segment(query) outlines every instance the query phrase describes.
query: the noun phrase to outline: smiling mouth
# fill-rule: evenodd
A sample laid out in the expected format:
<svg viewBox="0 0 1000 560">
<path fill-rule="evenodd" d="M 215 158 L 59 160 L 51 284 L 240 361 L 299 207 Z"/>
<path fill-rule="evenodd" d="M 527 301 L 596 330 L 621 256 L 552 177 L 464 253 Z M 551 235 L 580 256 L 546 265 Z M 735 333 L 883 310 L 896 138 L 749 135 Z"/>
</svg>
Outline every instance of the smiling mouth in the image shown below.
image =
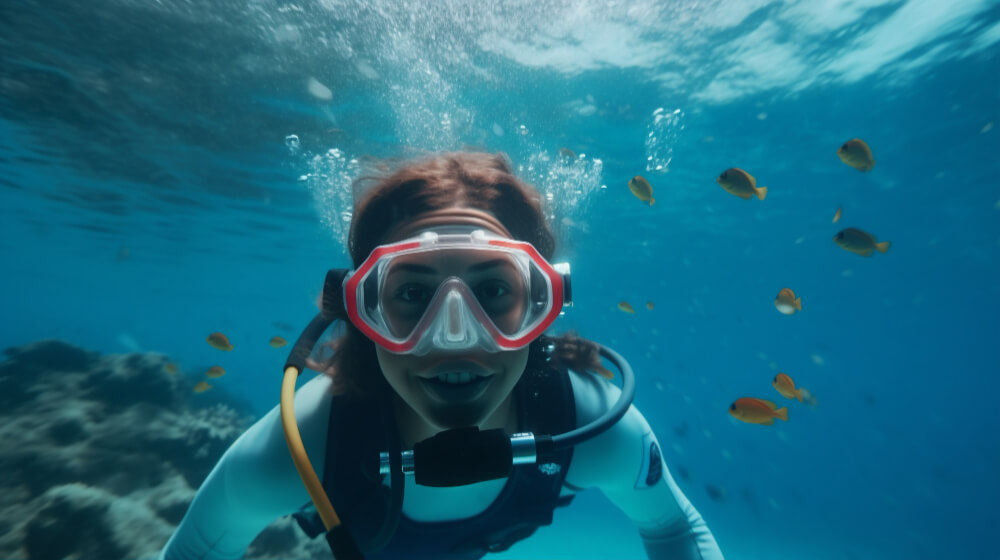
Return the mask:
<svg viewBox="0 0 1000 560">
<path fill-rule="evenodd" d="M 478 374 L 467 372 L 450 372 L 440 374 L 434 377 L 421 378 L 421 382 L 426 392 L 438 402 L 452 404 L 471 402 L 483 395 L 494 376 L 490 374 Z"/>
</svg>

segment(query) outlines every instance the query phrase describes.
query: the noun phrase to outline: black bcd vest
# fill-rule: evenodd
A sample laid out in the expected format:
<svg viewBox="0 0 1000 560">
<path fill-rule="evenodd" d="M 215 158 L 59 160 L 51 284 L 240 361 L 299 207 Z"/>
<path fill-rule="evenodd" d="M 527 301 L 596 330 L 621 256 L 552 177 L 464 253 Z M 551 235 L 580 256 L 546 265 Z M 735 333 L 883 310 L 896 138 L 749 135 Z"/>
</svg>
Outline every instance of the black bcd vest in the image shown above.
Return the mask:
<svg viewBox="0 0 1000 560">
<path fill-rule="evenodd" d="M 378 454 L 389 449 L 386 426 L 376 399 L 340 395 L 333 397 L 322 482 L 334 508 L 368 560 L 432 559 L 437 560 L 469 560 L 482 558 L 486 553 L 504 550 L 535 532 L 538 527 L 551 524 L 555 507 L 569 505 L 573 496 L 559 497 L 572 455 L 572 448 L 560 450 L 553 459 L 542 464 L 516 465 L 500 494 L 486 510 L 470 518 L 440 522 L 416 522 L 401 514 L 395 533 L 384 547 L 374 551 L 373 542 L 389 514 L 391 492 L 378 473 Z M 514 389 L 521 431 L 553 435 L 568 432 L 576 427 L 576 407 L 568 372 L 551 366 L 534 346 L 528 369 Z M 326 531 L 311 504 L 293 516 L 311 538 Z"/>
</svg>

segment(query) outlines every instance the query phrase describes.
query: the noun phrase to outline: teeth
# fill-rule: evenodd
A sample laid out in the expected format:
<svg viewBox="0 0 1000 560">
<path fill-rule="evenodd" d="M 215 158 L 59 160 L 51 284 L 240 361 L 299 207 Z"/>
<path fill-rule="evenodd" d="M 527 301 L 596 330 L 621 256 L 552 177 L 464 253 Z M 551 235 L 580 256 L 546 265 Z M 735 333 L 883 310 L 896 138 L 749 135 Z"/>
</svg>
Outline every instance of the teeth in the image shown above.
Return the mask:
<svg viewBox="0 0 1000 560">
<path fill-rule="evenodd" d="M 451 384 L 461 384 L 466 383 L 473 379 L 479 379 L 481 376 L 473 376 L 468 372 L 457 373 L 453 372 L 452 373 L 442 374 L 436 378 L 439 382 Z"/>
</svg>

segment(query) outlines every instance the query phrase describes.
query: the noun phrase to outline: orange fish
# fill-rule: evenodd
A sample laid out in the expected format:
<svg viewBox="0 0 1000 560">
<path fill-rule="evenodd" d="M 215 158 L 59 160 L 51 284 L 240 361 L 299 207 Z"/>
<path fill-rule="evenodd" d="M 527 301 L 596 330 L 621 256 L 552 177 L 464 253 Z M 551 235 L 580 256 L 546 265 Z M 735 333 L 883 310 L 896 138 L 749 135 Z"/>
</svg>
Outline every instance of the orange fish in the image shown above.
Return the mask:
<svg viewBox="0 0 1000 560">
<path fill-rule="evenodd" d="M 891 243 L 887 241 L 877 242 L 875 237 L 865 231 L 855 228 L 846 228 L 838 233 L 833 239 L 837 245 L 846 250 L 860 255 L 866 257 L 870 257 L 876 249 L 881 253 L 887 253 Z"/>
<path fill-rule="evenodd" d="M 801 390 L 795 388 L 795 384 L 791 377 L 784 373 L 778 373 L 772 381 L 772 384 L 779 393 L 786 398 L 792 399 L 793 398 L 797 399 L 799 402 L 803 402 L 803 395 Z"/>
<path fill-rule="evenodd" d="M 287 340 L 280 336 L 273 336 L 269 343 L 273 348 L 279 348 L 287 345 Z"/>
<path fill-rule="evenodd" d="M 792 315 L 801 310 L 801 298 L 797 298 L 793 290 L 789 288 L 782 288 L 776 298 L 774 303 L 777 310 L 783 314 Z"/>
<path fill-rule="evenodd" d="M 225 351 L 230 351 L 233 349 L 233 345 L 229 341 L 224 333 L 216 332 L 209 335 L 206 340 L 207 340 L 208 344 L 217 349 Z"/>
<path fill-rule="evenodd" d="M 872 152 L 870 148 L 863 140 L 855 138 L 847 141 L 837 150 L 837 154 L 842 162 L 862 172 L 867 172 L 871 170 L 875 164 Z"/>
<path fill-rule="evenodd" d="M 721 173 L 717 179 L 718 184 L 726 191 L 742 199 L 749 199 L 755 196 L 760 200 L 764 200 L 767 193 L 767 187 L 757 187 L 755 178 L 744 170 L 737 168 L 729 168 Z"/>
<path fill-rule="evenodd" d="M 648 301 L 646 304 L 646 308 L 649 310 L 653 310 L 654 309 L 654 305 L 652 301 Z"/>
<path fill-rule="evenodd" d="M 633 307 L 626 301 L 623 301 L 617 304 L 618 309 L 627 313 L 634 314 L 635 312 Z"/>
<path fill-rule="evenodd" d="M 166 363 L 163 370 L 170 374 L 176 374 L 178 370 L 178 366 L 174 363 Z"/>
<path fill-rule="evenodd" d="M 218 378 L 223 376 L 226 372 L 221 366 L 215 365 L 210 368 L 206 372 L 206 376 L 210 378 Z"/>
<path fill-rule="evenodd" d="M 201 381 L 196 385 L 194 386 L 193 391 L 196 393 L 202 393 L 210 389 L 212 386 L 205 381 Z"/>
<path fill-rule="evenodd" d="M 788 421 L 788 408 L 778 408 L 776 404 L 770 401 L 756 398 L 745 397 L 740 398 L 733 402 L 729 408 L 729 414 L 741 421 L 748 423 L 767 425 L 773 425 L 775 417 L 784 421 Z"/>
<path fill-rule="evenodd" d="M 842 212 L 841 207 L 838 207 L 832 220 L 832 223 L 836 223 L 840 220 Z"/>
</svg>

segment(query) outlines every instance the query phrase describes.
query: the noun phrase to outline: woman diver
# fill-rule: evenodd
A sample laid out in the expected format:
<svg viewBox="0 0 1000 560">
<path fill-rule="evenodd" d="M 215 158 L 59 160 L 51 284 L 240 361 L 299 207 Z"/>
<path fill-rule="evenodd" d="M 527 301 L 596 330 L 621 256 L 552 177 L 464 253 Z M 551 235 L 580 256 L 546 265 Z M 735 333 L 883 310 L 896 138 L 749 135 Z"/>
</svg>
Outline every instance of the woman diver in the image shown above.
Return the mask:
<svg viewBox="0 0 1000 560">
<path fill-rule="evenodd" d="M 465 152 L 441 154 L 406 164 L 379 178 L 359 179 L 373 185 L 357 203 L 347 243 L 355 269 L 328 273 L 319 314 L 299 339 L 286 367 L 281 406 L 260 419 L 230 447 L 201 486 L 182 521 L 160 556 L 164 560 L 241 558 L 259 532 L 277 517 L 293 514 L 307 533 L 326 536 L 336 559 L 472 559 L 505 549 L 552 521 L 554 508 L 568 504 L 578 491 L 596 486 L 635 523 L 650 560 L 719 560 L 723 557 L 708 527 L 671 478 L 648 423 L 630 401 L 635 385 L 628 364 L 612 351 L 570 334 L 551 338 L 543 333 L 571 300 L 568 266 L 548 263 L 556 248 L 536 190 L 517 178 L 503 156 Z M 316 340 L 335 318 L 345 326 L 328 364 L 306 362 Z M 600 356 L 610 359 L 623 373 L 622 389 L 606 381 Z M 295 391 L 295 376 L 307 364 L 324 372 Z"/>
</svg>

